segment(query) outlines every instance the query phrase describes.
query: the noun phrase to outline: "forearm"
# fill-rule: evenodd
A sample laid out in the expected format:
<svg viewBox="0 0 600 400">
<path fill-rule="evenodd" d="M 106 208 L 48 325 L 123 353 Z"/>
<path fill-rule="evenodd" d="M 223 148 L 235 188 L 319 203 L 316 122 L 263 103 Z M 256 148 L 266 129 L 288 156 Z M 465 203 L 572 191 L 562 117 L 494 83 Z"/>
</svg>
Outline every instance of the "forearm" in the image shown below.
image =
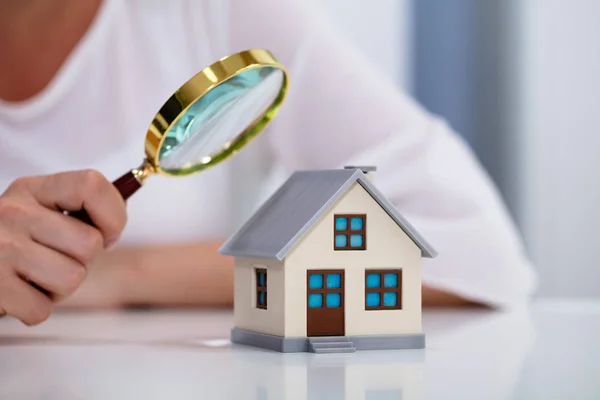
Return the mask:
<svg viewBox="0 0 600 400">
<path fill-rule="evenodd" d="M 424 308 L 443 307 L 480 307 L 484 305 L 476 303 L 452 293 L 435 289 L 423 285 L 422 292 L 422 303 Z"/>
<path fill-rule="evenodd" d="M 183 307 L 189 306 L 208 307 L 231 307 L 233 297 L 233 259 L 219 255 L 218 250 L 221 242 L 117 249 L 106 253 L 91 267 L 88 278 L 79 291 L 61 305 L 68 307 L 102 307 L 145 306 Z"/>
</svg>

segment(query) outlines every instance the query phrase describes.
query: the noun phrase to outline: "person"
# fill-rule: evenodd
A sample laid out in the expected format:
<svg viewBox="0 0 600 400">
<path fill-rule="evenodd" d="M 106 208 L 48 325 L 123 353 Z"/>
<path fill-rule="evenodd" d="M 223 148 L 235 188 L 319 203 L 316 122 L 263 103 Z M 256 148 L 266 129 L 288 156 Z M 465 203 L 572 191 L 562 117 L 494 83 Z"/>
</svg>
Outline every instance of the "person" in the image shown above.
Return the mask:
<svg viewBox="0 0 600 400">
<path fill-rule="evenodd" d="M 238 157 L 260 148 L 259 164 L 265 160 L 273 177 L 286 176 L 298 169 L 336 168 L 345 164 L 378 166 L 377 186 L 440 252 L 438 258 L 423 261 L 423 302 L 425 306 L 482 305 L 497 308 L 511 307 L 527 301 L 535 287 L 535 274 L 517 231 L 495 187 L 470 150 L 443 120 L 427 112 L 400 90 L 333 27 L 315 4 L 305 0 L 288 1 L 102 0 L 17 1 L 0 0 L 0 187 L 4 190 L 0 200 L 0 309 L 31 326 L 45 321 L 56 307 L 192 306 L 197 307 L 231 307 L 233 294 L 232 260 L 217 252 L 235 224 L 233 208 L 251 189 L 266 197 L 268 188 L 240 185 L 250 168 L 240 168 L 235 159 L 188 178 L 153 178 L 125 204 L 109 182 L 142 161 L 144 135 L 152 117 L 172 92 L 193 75 L 223 56 L 251 48 L 267 48 L 289 69 L 291 86 L 282 110 L 265 132 Z M 87 210 L 96 227 L 87 226 L 60 211 Z"/>
</svg>

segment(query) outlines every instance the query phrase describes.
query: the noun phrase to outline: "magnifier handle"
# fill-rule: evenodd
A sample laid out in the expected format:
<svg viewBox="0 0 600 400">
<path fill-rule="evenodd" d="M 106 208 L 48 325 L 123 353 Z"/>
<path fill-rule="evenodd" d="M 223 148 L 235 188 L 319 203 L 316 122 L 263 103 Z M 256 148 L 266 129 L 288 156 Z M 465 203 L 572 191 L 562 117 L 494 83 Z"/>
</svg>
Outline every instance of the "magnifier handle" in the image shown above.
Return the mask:
<svg viewBox="0 0 600 400">
<path fill-rule="evenodd" d="M 113 184 L 118 190 L 122 196 L 125 201 L 129 199 L 137 190 L 141 188 L 141 184 L 137 177 L 134 174 L 132 170 L 128 172 L 113 182 Z"/>
<path fill-rule="evenodd" d="M 141 186 L 141 184 L 132 171 L 130 171 L 119 178 L 112 183 L 117 189 L 120 193 L 124 200 L 126 200 L 134 194 Z M 75 212 L 69 213 L 70 216 L 75 218 L 89 225 L 94 226 L 94 224 L 85 209 Z"/>
</svg>

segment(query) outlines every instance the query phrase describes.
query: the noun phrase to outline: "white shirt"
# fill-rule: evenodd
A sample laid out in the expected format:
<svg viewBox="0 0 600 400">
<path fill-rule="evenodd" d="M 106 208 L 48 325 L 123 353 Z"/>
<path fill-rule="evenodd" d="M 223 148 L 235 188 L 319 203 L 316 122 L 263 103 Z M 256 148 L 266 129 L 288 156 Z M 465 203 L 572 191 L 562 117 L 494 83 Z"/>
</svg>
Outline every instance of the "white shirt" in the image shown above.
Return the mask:
<svg viewBox="0 0 600 400">
<path fill-rule="evenodd" d="M 295 169 L 338 168 L 346 164 L 377 166 L 376 184 L 440 254 L 437 258 L 423 261 L 423 283 L 497 306 L 509 306 L 523 302 L 534 289 L 535 276 L 523 250 L 521 241 L 494 186 L 469 149 L 443 121 L 427 113 L 383 76 L 330 26 L 325 17 L 307 1 L 237 0 L 106 0 L 91 27 L 50 84 L 35 97 L 20 103 L 0 102 L 0 190 L 17 177 L 94 167 L 112 180 L 142 163 L 145 134 L 153 115 L 173 91 L 193 75 L 223 56 L 250 48 L 267 48 L 289 69 L 291 84 L 289 95 L 280 113 L 262 135 L 237 157 L 203 173 L 185 178 L 152 177 L 128 202 L 129 222 L 122 239 L 123 244 L 143 244 L 199 241 L 225 237 Z M 259 186 L 248 176 L 268 168 L 272 178 L 261 181 L 268 186 Z"/>
</svg>

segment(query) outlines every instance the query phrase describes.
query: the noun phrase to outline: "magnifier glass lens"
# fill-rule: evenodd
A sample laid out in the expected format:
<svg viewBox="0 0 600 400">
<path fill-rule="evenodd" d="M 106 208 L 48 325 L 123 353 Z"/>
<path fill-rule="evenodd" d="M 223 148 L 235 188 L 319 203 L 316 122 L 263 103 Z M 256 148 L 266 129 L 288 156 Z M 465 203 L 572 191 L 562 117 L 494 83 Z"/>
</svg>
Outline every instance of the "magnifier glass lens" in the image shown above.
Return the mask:
<svg viewBox="0 0 600 400">
<path fill-rule="evenodd" d="M 279 95 L 284 81 L 284 73 L 279 69 L 271 67 L 261 67 L 248 70 L 238 74 L 217 86 L 192 105 L 168 131 L 159 153 L 159 163 L 161 168 L 166 171 L 179 171 L 210 162 L 212 156 L 218 153 L 267 110 Z"/>
</svg>

